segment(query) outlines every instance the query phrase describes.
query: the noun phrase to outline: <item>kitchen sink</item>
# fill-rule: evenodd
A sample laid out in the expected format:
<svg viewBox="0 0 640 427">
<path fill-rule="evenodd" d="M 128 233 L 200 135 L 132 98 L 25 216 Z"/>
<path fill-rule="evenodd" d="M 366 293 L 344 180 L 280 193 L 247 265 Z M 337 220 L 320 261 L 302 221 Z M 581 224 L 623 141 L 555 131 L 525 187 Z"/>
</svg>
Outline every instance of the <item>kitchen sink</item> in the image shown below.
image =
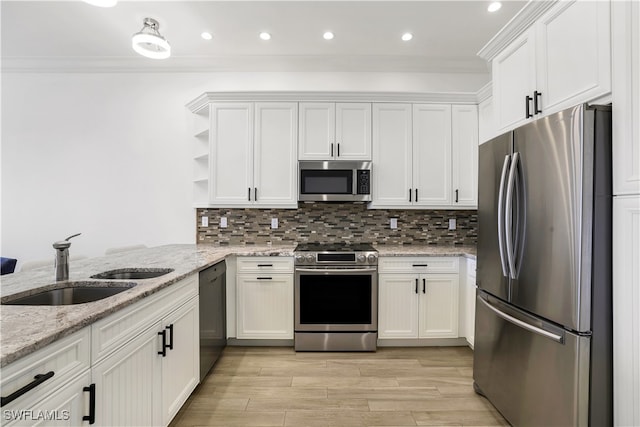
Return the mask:
<svg viewBox="0 0 640 427">
<path fill-rule="evenodd" d="M 135 283 L 109 282 L 76 282 L 72 282 L 61 288 L 53 289 L 26 296 L 20 297 L 14 299 L 10 296 L 3 298 L 2 305 L 16 305 L 51 306 L 81 304 L 100 300 L 112 296 L 130 289 L 137 285 Z"/>
<path fill-rule="evenodd" d="M 124 268 L 103 272 L 90 277 L 95 279 L 118 280 L 124 280 L 147 279 L 158 277 L 169 273 L 174 270 L 170 268 Z"/>
</svg>

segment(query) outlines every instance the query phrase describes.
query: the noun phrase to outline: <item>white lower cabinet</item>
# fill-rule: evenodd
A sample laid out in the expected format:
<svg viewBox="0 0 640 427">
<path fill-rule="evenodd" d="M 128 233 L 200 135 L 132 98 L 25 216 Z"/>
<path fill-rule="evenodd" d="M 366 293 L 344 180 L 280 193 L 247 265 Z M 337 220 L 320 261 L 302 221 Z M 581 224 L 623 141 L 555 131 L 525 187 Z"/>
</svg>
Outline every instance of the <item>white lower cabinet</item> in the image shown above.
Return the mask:
<svg viewBox="0 0 640 427">
<path fill-rule="evenodd" d="M 293 339 L 293 274 L 237 274 L 237 339 Z"/>
<path fill-rule="evenodd" d="M 474 348 L 475 320 L 476 287 L 476 260 L 468 259 L 466 261 L 466 278 L 464 286 L 464 292 L 465 330 L 464 335 L 470 347 Z"/>
<path fill-rule="evenodd" d="M 380 273 L 378 278 L 379 288 L 379 317 L 378 338 L 383 339 L 439 338 L 458 338 L 458 289 L 459 283 L 457 258 L 450 258 L 443 263 L 443 258 L 434 258 L 431 264 L 431 258 L 412 258 L 391 257 L 381 260 L 379 267 Z M 428 273 L 430 268 L 436 271 L 440 270 L 447 271 L 442 273 Z M 427 273 L 416 273 L 416 271 L 427 271 Z M 405 272 L 396 272 L 404 268 Z"/>
<path fill-rule="evenodd" d="M 101 426 L 167 426 L 199 382 L 199 319 L 198 276 L 193 274 L 154 296 L 145 299 L 92 325 L 93 348 L 104 350 L 93 355 L 98 361 L 92 365 L 92 379 L 95 384 L 96 403 L 95 408 L 95 424 Z"/>
<path fill-rule="evenodd" d="M 166 350 L 166 357 L 162 357 L 162 408 L 163 414 L 162 425 L 168 425 L 198 384 L 200 379 L 199 364 L 199 303 L 198 298 L 193 298 L 170 315 L 163 321 L 164 329 L 168 335 L 169 346 Z"/>
<path fill-rule="evenodd" d="M 92 376 L 96 389 L 96 426 L 157 426 L 162 424 L 161 398 L 162 386 L 161 370 L 162 360 L 158 353 L 160 346 L 158 338 L 158 333 L 162 324 L 159 321 L 123 347 L 92 368 Z"/>
<path fill-rule="evenodd" d="M 2 368 L 0 383 L 2 399 L 2 413 L 1 424 L 9 426 L 71 426 L 88 425 L 88 421 L 83 423 L 83 417 L 91 415 L 87 389 L 91 384 L 90 361 L 90 328 L 86 327 L 81 330 L 59 340 Z"/>
</svg>

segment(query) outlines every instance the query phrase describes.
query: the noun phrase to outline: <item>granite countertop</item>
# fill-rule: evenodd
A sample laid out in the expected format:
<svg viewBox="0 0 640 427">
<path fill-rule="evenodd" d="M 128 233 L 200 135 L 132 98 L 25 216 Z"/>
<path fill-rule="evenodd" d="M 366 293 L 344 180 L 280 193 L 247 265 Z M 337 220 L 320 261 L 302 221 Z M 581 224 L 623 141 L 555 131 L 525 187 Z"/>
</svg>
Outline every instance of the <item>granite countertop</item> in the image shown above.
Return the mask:
<svg viewBox="0 0 640 427">
<path fill-rule="evenodd" d="M 138 284 L 131 289 L 105 299 L 83 304 L 60 306 L 38 306 L 2 305 L 0 309 L 0 368 L 125 307 L 211 265 L 223 260 L 229 255 L 244 256 L 292 256 L 295 245 L 233 245 L 225 246 L 185 244 L 181 245 L 170 245 L 141 249 L 95 258 L 71 261 L 69 281 L 91 281 L 90 276 L 107 271 L 125 268 L 172 268 L 172 272 L 156 278 L 140 280 L 126 280 Z M 2 302 L 18 294 L 22 296 L 32 294 L 53 287 L 64 287 L 54 281 L 54 268 L 43 267 L 35 270 L 3 276 L 0 291 Z M 381 245 L 376 247 L 381 256 L 461 256 L 475 258 L 476 251 L 474 246 Z"/>
</svg>

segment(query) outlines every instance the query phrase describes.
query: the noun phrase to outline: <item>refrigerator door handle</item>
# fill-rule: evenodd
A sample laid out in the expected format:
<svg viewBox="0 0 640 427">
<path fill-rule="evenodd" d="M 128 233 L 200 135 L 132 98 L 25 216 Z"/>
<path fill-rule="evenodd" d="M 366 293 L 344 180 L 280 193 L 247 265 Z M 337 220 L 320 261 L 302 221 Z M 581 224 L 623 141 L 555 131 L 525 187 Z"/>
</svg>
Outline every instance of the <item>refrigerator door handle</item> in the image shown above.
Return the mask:
<svg viewBox="0 0 640 427">
<path fill-rule="evenodd" d="M 499 187 L 498 204 L 498 216 L 497 220 L 498 222 L 497 227 L 498 235 L 499 251 L 503 275 L 505 277 L 509 277 L 509 268 L 505 251 L 504 221 L 505 212 L 504 207 L 504 200 L 505 186 L 507 177 L 507 173 L 511 159 L 511 155 L 505 155 L 505 157 L 502 169 Z"/>
<path fill-rule="evenodd" d="M 514 152 L 510 168 L 507 189 L 505 212 L 505 221 L 506 247 L 507 257 L 511 279 L 517 279 L 517 274 L 515 262 L 515 245 L 513 239 L 513 226 L 512 222 L 513 218 L 513 199 L 515 187 L 515 183 L 519 159 L 519 152 Z"/>
<path fill-rule="evenodd" d="M 540 328 L 518 319 L 496 308 L 484 299 L 478 296 L 478 300 L 480 301 L 489 309 L 495 314 L 504 320 L 509 322 L 530 332 L 543 336 L 561 344 L 565 343 L 564 342 L 564 337 L 560 335 L 550 332 Z"/>
</svg>

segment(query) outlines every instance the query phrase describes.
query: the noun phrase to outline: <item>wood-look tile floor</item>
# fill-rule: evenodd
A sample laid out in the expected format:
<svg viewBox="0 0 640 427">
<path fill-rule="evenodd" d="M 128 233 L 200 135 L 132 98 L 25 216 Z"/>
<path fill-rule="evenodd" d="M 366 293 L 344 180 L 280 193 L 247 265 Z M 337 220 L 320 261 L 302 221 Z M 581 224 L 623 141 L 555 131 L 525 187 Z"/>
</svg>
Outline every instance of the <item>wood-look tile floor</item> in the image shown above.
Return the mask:
<svg viewBox="0 0 640 427">
<path fill-rule="evenodd" d="M 169 427 L 220 426 L 412 426 L 420 425 L 437 426 L 508 426 L 508 424 L 488 401 L 474 393 L 472 385 L 472 351 L 465 347 L 383 348 L 374 353 L 296 353 L 292 348 L 262 347 L 227 347 L 210 374 L 197 388 Z"/>
</svg>

